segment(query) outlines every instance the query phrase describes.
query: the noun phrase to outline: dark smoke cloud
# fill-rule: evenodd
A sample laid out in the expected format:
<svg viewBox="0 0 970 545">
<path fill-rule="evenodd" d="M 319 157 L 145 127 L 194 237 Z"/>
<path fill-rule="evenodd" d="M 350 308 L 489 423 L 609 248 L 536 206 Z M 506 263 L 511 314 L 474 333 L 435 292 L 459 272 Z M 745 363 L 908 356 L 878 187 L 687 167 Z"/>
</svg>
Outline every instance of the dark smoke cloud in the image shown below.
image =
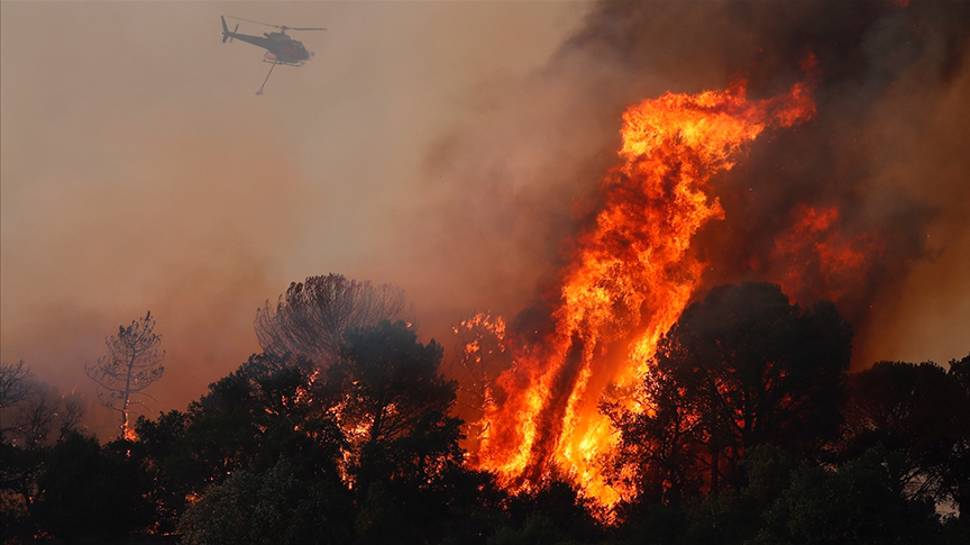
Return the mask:
<svg viewBox="0 0 970 545">
<path fill-rule="evenodd" d="M 819 2 L 712 1 L 708 2 L 601 2 L 590 12 L 584 26 L 558 50 L 544 69 L 517 88 L 484 94 L 477 117 L 444 139 L 430 159 L 429 208 L 436 211 L 426 228 L 447 234 L 433 255 L 461 265 L 454 272 L 467 288 L 462 303 L 514 313 L 527 301 L 537 301 L 518 323 L 529 331 L 543 327 L 544 309 L 554 297 L 555 274 L 569 254 L 568 243 L 597 207 L 597 181 L 614 161 L 620 114 L 629 104 L 668 91 L 695 92 L 747 78 L 752 98 L 771 96 L 811 76 L 819 115 L 803 128 L 765 133 L 752 147 L 748 158 L 714 183 L 728 216 L 699 233 L 695 246 L 708 264 L 705 286 L 740 280 L 777 280 L 799 273 L 803 287 L 790 294 L 803 302 L 832 296 L 857 329 L 855 361 L 858 366 L 885 357 L 948 358 L 965 353 L 970 313 L 957 303 L 970 295 L 970 282 L 946 277 L 968 251 L 968 223 L 962 216 L 970 207 L 970 159 L 963 136 L 970 113 L 970 69 L 966 55 L 970 33 L 970 4 L 916 1 L 906 8 L 889 1 Z M 833 274 L 820 264 L 812 243 L 783 255 L 777 246 L 808 207 L 838 210 L 838 218 L 817 237 L 831 247 L 845 246 L 866 258 L 853 274 Z M 887 342 L 884 334 L 923 320 L 928 309 L 918 301 L 938 298 L 948 292 L 950 321 L 938 331 Z M 914 268 L 924 267 L 918 279 L 910 275 Z M 815 69 L 805 69 L 813 54 Z"/>
</svg>

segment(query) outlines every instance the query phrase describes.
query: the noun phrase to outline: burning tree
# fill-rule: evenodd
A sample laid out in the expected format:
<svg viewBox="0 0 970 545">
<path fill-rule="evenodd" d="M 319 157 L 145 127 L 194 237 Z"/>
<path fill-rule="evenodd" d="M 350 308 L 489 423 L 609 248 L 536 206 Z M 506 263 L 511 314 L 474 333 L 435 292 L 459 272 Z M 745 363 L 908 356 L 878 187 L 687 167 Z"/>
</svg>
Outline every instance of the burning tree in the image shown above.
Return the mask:
<svg viewBox="0 0 970 545">
<path fill-rule="evenodd" d="M 606 408 L 622 438 L 617 458 L 619 468 L 640 481 L 635 488 L 671 503 L 700 489 L 716 493 L 724 482 L 738 490 L 745 459 L 750 450 L 763 445 L 782 447 L 791 452 L 812 453 L 838 433 L 841 381 L 849 363 L 851 330 L 830 304 L 820 303 L 806 310 L 792 304 L 776 285 L 756 283 L 717 287 L 702 300 L 690 305 L 669 332 L 662 337 L 651 361 L 651 372 L 644 377 L 639 407 L 632 409 L 618 403 Z"/>
<path fill-rule="evenodd" d="M 154 332 L 155 320 L 149 310 L 143 318 L 132 321 L 128 326 L 119 326 L 118 334 L 105 338 L 106 353 L 94 363 L 85 366 L 86 373 L 100 388 L 98 395 L 100 401 L 107 407 L 118 412 L 121 420 L 120 433 L 122 438 L 132 438 L 132 432 L 129 415 L 132 404 L 138 401 L 134 398 L 140 395 L 163 375 L 164 368 L 161 364 L 165 352 L 161 349 L 161 337 Z"/>
<path fill-rule="evenodd" d="M 281 355 L 287 353 L 306 358 L 318 364 L 330 363 L 337 357 L 346 333 L 351 330 L 375 325 L 383 320 L 395 320 L 404 308 L 404 296 L 402 291 L 390 285 L 377 285 L 349 279 L 339 274 L 330 275 L 308 277 L 303 283 L 292 283 L 273 308 L 268 301 L 257 312 L 254 326 L 259 343 L 265 352 Z"/>
<path fill-rule="evenodd" d="M 426 345 L 419 342 L 415 333 L 402 322 L 392 324 L 385 321 L 375 327 L 349 332 L 340 357 L 328 371 L 322 392 L 354 452 L 351 456 L 356 488 L 363 494 L 367 494 L 369 484 L 391 478 L 414 477 L 415 482 L 427 481 L 437 466 L 445 461 L 456 462 L 459 421 L 448 414 L 455 400 L 455 383 L 447 380 L 438 372 L 443 353 L 440 345 L 433 341 Z"/>
<path fill-rule="evenodd" d="M 794 84 L 787 93 L 761 100 L 748 100 L 744 83 L 721 91 L 708 91 L 693 95 L 669 93 L 633 106 L 623 115 L 621 161 L 603 180 L 604 202 L 589 230 L 577 236 L 575 252 L 562 275 L 551 314 L 552 330 L 526 346 L 511 346 L 514 365 L 495 380 L 492 397 L 485 402 L 476 467 L 496 473 L 500 484 L 511 491 L 539 489 L 554 471 L 568 476 L 588 496 L 607 506 L 615 504 L 626 491 L 611 487 L 597 461 L 615 450 L 617 435 L 599 406 L 609 388 L 629 389 L 648 371 L 646 363 L 654 353 L 659 339 L 676 321 L 700 285 L 705 266 L 692 249 L 692 238 L 706 224 L 726 214 L 712 191 L 712 178 L 733 168 L 750 144 L 769 128 L 791 127 L 814 116 L 814 104 L 807 84 Z"/>
</svg>

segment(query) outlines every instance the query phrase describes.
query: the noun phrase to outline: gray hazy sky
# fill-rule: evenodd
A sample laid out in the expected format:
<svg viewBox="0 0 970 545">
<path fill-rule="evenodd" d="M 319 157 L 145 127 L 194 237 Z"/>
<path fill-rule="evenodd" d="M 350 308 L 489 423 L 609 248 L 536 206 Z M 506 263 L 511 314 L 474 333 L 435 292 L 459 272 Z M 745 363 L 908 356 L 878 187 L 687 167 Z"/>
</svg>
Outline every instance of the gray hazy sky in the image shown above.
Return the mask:
<svg viewBox="0 0 970 545">
<path fill-rule="evenodd" d="M 158 409 L 181 405 L 203 392 L 206 384 L 237 366 L 256 346 L 251 326 L 256 306 L 280 293 L 291 280 L 332 271 L 355 277 L 402 284 L 417 301 L 414 279 L 395 277 L 394 264 L 406 260 L 413 247 L 434 242 L 411 239 L 400 227 L 423 219 L 409 207 L 419 196 L 429 146 L 473 111 L 482 89 L 523 78 L 540 66 L 579 23 L 589 6 L 577 2 L 423 3 L 6 2 L 2 2 L 2 89 L 2 306 L 2 358 L 26 360 L 40 377 L 68 390 L 89 391 L 81 364 L 99 355 L 104 335 L 151 308 L 168 351 L 166 376 L 154 391 Z M 327 26 L 328 31 L 296 33 L 316 55 L 304 68 L 278 67 L 261 98 L 254 94 L 268 66 L 260 62 L 263 51 L 245 43 L 220 44 L 220 13 L 296 26 Z M 242 22 L 239 32 L 260 33 L 266 29 Z"/>
</svg>

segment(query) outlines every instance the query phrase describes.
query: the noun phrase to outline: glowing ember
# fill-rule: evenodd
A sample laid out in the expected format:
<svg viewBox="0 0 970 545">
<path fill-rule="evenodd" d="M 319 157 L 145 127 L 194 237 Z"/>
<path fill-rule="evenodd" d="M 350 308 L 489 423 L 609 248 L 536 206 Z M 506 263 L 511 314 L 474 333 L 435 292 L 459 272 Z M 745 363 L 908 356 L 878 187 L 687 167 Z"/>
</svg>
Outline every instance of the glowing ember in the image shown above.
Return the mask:
<svg viewBox="0 0 970 545">
<path fill-rule="evenodd" d="M 497 377 L 487 393 L 477 451 L 470 462 L 497 475 L 501 485 L 513 491 L 530 491 L 556 475 L 572 480 L 586 496 L 610 507 L 627 491 L 610 484 L 602 469 L 602 459 L 613 450 L 616 438 L 608 420 L 598 409 L 608 390 L 619 396 L 649 370 L 644 367 L 660 336 L 675 322 L 698 286 L 704 265 L 690 252 L 693 235 L 707 222 L 724 214 L 709 186 L 712 176 L 731 169 L 745 146 L 770 126 L 790 126 L 814 115 L 814 105 L 805 86 L 797 84 L 785 95 L 766 100 L 747 101 L 743 83 L 723 91 L 709 91 L 694 95 L 668 93 L 631 107 L 623 116 L 620 162 L 603 180 L 605 200 L 594 225 L 578 239 L 578 248 L 560 281 L 560 299 L 553 311 L 554 331 L 529 346 L 509 346 L 515 365 Z M 478 344 L 465 348 L 477 356 Z"/>
<path fill-rule="evenodd" d="M 133 442 L 138 442 L 139 438 L 134 428 L 126 425 L 123 432 L 124 438 L 125 440 Z"/>
<path fill-rule="evenodd" d="M 470 335 L 471 339 L 467 340 L 463 346 L 463 357 L 464 363 L 481 364 L 483 355 L 488 356 L 494 355 L 494 351 L 505 352 L 505 343 L 506 325 L 504 319 L 500 316 L 493 317 L 487 313 L 479 312 L 471 318 L 462 321 L 452 328 L 454 334 L 464 337 Z M 487 348 L 482 347 L 486 342 L 485 335 L 494 342 Z"/>
</svg>

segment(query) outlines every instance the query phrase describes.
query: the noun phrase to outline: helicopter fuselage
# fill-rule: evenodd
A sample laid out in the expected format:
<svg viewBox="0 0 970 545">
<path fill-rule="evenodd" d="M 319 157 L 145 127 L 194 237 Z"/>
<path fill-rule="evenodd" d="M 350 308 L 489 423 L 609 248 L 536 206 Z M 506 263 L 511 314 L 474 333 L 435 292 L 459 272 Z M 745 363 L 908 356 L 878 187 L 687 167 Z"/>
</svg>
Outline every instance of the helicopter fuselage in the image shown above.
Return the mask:
<svg viewBox="0 0 970 545">
<path fill-rule="evenodd" d="M 256 95 L 262 95 L 266 84 L 277 65 L 301 66 L 314 55 L 299 41 L 294 39 L 286 33 L 287 30 L 300 31 L 319 31 L 326 29 L 322 27 L 290 27 L 283 25 L 277 25 L 235 17 L 238 20 L 273 27 L 279 29 L 278 31 L 265 33 L 261 36 L 257 35 L 251 35 L 237 32 L 239 27 L 238 22 L 231 31 L 224 16 L 220 16 L 222 31 L 222 42 L 238 40 L 251 44 L 266 50 L 263 60 L 271 65 Z"/>
<path fill-rule="evenodd" d="M 308 60 L 311 55 L 300 41 L 294 39 L 284 32 L 276 32 L 266 33 L 262 36 L 250 35 L 233 32 L 224 32 L 226 37 L 248 43 L 264 49 L 272 56 L 272 62 L 297 65 L 301 64 Z"/>
</svg>

